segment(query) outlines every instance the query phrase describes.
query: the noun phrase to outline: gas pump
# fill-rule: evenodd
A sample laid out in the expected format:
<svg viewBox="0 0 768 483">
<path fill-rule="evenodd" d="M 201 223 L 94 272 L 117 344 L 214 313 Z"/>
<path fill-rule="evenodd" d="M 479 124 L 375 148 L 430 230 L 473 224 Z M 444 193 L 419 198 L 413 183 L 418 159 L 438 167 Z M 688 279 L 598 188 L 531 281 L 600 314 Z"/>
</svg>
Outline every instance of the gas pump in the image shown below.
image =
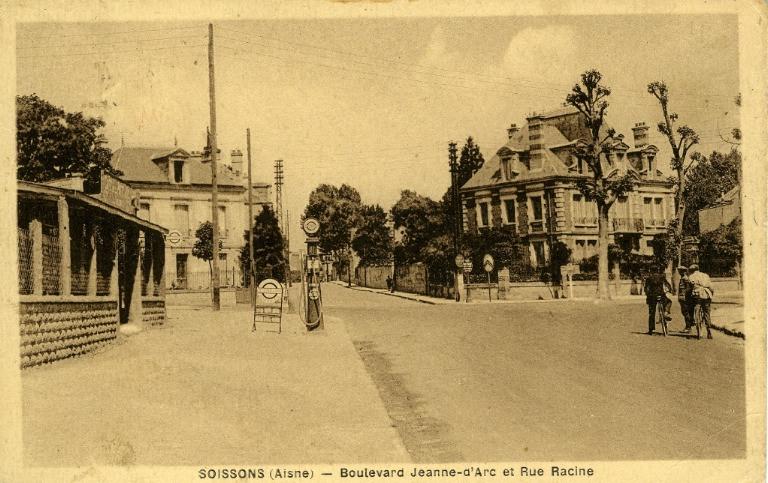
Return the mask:
<svg viewBox="0 0 768 483">
<path fill-rule="evenodd" d="M 307 236 L 306 242 L 307 246 L 307 256 L 304 268 L 304 276 L 302 282 L 302 300 L 305 305 L 305 317 L 304 322 L 308 330 L 311 331 L 324 328 L 323 324 L 322 301 L 320 277 L 321 262 L 319 254 L 319 239 L 316 235 L 319 230 L 319 222 L 313 218 L 309 218 L 304 221 L 302 228 Z"/>
</svg>

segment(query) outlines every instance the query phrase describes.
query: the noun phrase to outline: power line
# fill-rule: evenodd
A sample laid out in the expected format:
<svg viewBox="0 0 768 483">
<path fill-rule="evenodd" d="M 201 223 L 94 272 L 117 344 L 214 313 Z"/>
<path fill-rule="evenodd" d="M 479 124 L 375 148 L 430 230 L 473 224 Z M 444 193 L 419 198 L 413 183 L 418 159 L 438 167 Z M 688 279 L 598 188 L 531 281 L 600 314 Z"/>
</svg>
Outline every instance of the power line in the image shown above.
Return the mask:
<svg viewBox="0 0 768 483">
<path fill-rule="evenodd" d="M 505 86 L 516 87 L 521 83 L 530 83 L 535 89 L 547 84 L 557 91 L 565 90 L 569 93 L 574 83 L 554 83 L 537 80 L 530 80 L 491 75 L 480 78 L 478 74 L 465 71 L 458 70 L 407 62 L 391 59 L 377 57 L 346 51 L 270 37 L 250 32 L 244 32 L 222 26 L 222 29 L 237 33 L 249 37 L 257 37 L 275 42 L 298 46 L 350 56 L 375 60 L 379 62 L 414 67 L 431 70 L 437 70 L 452 73 L 458 73 L 474 77 L 474 79 L 468 79 L 455 76 L 447 76 L 423 71 L 419 74 L 431 75 L 469 81 L 494 83 Z M 701 98 L 701 93 L 691 94 L 682 92 L 675 95 Z M 262 46 L 295 52 L 295 49 L 287 49 L 271 46 L 267 44 L 256 44 Z M 732 96 L 717 94 L 709 94 L 710 97 L 720 97 L 732 99 Z M 486 77 L 501 79 L 506 82 L 498 82 L 490 81 Z M 229 40 L 250 43 L 244 40 L 225 37 Z M 408 71 L 414 73 L 416 71 Z"/>
<path fill-rule="evenodd" d="M 47 38 L 61 38 L 98 36 L 99 37 L 113 35 L 119 35 L 131 33 L 144 33 L 148 32 L 171 31 L 198 29 L 204 28 L 201 26 L 196 26 L 192 27 L 172 27 L 152 29 L 131 30 L 115 32 L 106 32 L 82 34 L 53 34 L 45 36 L 35 36 L 36 39 Z"/>
<path fill-rule="evenodd" d="M 152 48 L 146 48 L 127 50 L 111 51 L 86 52 L 63 54 L 45 54 L 26 56 L 20 56 L 16 59 L 46 58 L 57 57 L 85 56 L 92 55 L 107 55 L 127 53 L 135 54 L 147 51 L 155 51 L 177 49 L 193 48 L 205 46 L 207 44 L 192 44 L 190 45 L 186 45 Z"/>
<path fill-rule="evenodd" d="M 183 36 L 179 36 L 155 38 L 143 39 L 131 39 L 108 42 L 97 42 L 77 44 L 50 44 L 34 46 L 17 47 L 17 50 L 25 50 L 49 48 L 54 48 L 59 47 L 64 48 L 88 46 L 110 45 L 126 43 L 139 43 L 165 40 L 186 39 L 202 39 L 206 37 L 200 35 L 187 35 Z"/>
</svg>

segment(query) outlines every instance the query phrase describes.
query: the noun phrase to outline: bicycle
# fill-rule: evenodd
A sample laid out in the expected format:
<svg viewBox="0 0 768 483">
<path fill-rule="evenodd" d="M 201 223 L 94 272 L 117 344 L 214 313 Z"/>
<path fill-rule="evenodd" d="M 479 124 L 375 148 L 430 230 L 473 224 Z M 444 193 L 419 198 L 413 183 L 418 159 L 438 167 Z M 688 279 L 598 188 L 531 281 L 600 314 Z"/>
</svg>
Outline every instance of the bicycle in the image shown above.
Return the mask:
<svg viewBox="0 0 768 483">
<path fill-rule="evenodd" d="M 663 297 L 657 295 L 656 302 L 655 315 L 655 319 L 657 324 L 661 324 L 662 328 L 663 335 L 666 337 L 668 333 L 668 322 L 666 318 L 664 308 L 663 301 Z"/>
<path fill-rule="evenodd" d="M 704 317 L 701 313 L 701 305 L 697 300 L 695 305 L 693 307 L 693 323 L 696 327 L 696 338 L 701 340 L 701 324 L 704 323 Z"/>
</svg>

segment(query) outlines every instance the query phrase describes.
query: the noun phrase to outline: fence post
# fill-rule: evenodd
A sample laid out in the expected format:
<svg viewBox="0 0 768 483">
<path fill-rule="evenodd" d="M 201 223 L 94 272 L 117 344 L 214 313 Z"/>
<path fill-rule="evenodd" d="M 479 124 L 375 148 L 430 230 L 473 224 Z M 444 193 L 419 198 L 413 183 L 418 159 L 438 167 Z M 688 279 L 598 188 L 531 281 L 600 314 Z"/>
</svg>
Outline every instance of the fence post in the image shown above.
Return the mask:
<svg viewBox="0 0 768 483">
<path fill-rule="evenodd" d="M 31 237 L 32 245 L 31 255 L 32 261 L 32 271 L 33 293 L 35 295 L 42 295 L 43 285 L 42 286 L 43 276 L 43 251 L 42 246 L 43 242 L 42 223 L 36 218 L 29 221 L 29 233 Z"/>
<path fill-rule="evenodd" d="M 64 196 L 60 196 L 57 201 L 58 227 L 58 239 L 60 251 L 59 271 L 60 295 L 67 296 L 71 294 L 71 263 L 70 240 L 70 222 L 69 217 L 68 204 Z"/>
</svg>

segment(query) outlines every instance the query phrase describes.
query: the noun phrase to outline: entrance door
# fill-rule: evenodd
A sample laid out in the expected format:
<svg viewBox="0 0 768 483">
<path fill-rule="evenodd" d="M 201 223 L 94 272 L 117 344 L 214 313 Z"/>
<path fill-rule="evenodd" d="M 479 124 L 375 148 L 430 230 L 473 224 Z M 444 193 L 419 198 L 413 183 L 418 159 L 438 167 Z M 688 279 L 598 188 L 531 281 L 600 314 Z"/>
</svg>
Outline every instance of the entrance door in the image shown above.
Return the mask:
<svg viewBox="0 0 768 483">
<path fill-rule="evenodd" d="M 188 254 L 176 254 L 176 288 L 181 289 L 187 289 L 187 273 Z"/>
</svg>

